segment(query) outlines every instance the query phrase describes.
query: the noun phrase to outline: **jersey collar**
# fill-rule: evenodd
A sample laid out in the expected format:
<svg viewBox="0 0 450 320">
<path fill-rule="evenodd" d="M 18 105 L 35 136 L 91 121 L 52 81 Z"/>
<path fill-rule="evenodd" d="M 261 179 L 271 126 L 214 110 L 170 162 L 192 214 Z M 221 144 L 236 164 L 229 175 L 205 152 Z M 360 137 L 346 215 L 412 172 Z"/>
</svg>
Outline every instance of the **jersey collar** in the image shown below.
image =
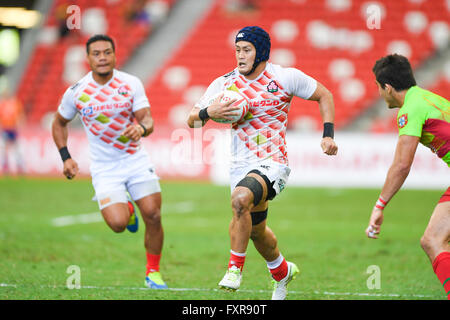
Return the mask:
<svg viewBox="0 0 450 320">
<path fill-rule="evenodd" d="M 113 74 L 111 78 L 110 79 L 109 81 L 104 84 L 103 85 L 96 82 L 94 78 L 93 79 L 93 74 L 92 69 L 89 73 L 89 76 L 91 80 L 94 84 L 99 86 L 100 87 L 106 86 L 111 82 L 113 81 L 117 74 L 117 71 L 114 67 L 113 72 Z"/>
</svg>

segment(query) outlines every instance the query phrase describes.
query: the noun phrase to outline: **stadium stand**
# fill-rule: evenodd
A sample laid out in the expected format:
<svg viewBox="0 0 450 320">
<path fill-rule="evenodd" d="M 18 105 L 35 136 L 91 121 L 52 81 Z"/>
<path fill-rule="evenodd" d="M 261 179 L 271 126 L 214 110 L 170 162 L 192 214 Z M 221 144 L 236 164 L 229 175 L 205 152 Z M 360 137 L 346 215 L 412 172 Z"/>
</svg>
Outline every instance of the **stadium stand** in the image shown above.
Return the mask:
<svg viewBox="0 0 450 320">
<path fill-rule="evenodd" d="M 268 30 L 272 38 L 271 61 L 278 64 L 296 67 L 319 80 L 333 92 L 336 105 L 336 128 L 342 128 L 349 124 L 379 97 L 371 71 L 374 61 L 389 53 L 401 53 L 409 58 L 414 68 L 432 56 L 435 52 L 448 45 L 450 2 L 445 0 L 376 1 L 356 0 L 327 0 L 317 1 L 295 0 L 288 1 L 268 0 L 254 1 L 243 8 L 230 6 L 230 1 L 218 0 L 210 10 L 192 31 L 190 35 L 156 76 L 146 83 L 146 88 L 153 106 L 152 113 L 158 122 L 178 126 L 184 124 L 187 113 L 209 83 L 217 77 L 231 71 L 235 66 L 233 41 L 237 30 L 246 25 L 258 25 Z M 290 128 L 308 130 L 321 128 L 320 115 L 315 103 L 294 99 L 290 111 Z M 448 83 L 444 83 L 444 96 L 448 89 Z"/>
<path fill-rule="evenodd" d="M 65 11 L 74 1 L 56 0 L 53 5 L 47 17 L 39 40 L 18 87 L 18 96 L 23 103 L 28 114 L 27 119 L 32 123 L 39 124 L 43 116 L 49 112 L 56 110 L 59 100 L 67 87 L 80 79 L 88 71 L 85 59 L 85 41 L 92 35 L 96 33 L 107 33 L 112 36 L 117 44 L 117 64 L 119 68 L 129 59 L 133 52 L 152 32 L 155 24 L 163 18 L 173 6 L 176 0 L 131 1 L 95 0 L 78 0 L 74 3 L 80 8 L 80 25 L 69 31 L 66 23 L 68 18 L 76 14 L 76 9 Z M 71 23 L 77 23 L 74 19 Z"/>
<path fill-rule="evenodd" d="M 296 0 L 245 0 L 215 0 L 214 4 L 193 29 L 181 45 L 168 59 L 157 74 L 145 83 L 152 107 L 153 115 L 160 125 L 178 126 L 184 124 L 187 113 L 209 83 L 216 77 L 232 70 L 235 66 L 233 40 L 237 30 L 246 25 L 259 25 L 269 31 L 272 37 L 271 61 L 278 64 L 296 67 L 319 80 L 333 92 L 336 105 L 336 126 L 339 130 L 352 122 L 378 98 L 371 71 L 374 61 L 387 53 L 396 52 L 406 55 L 415 67 L 420 65 L 449 43 L 450 0 L 373 1 L 363 0 L 322 0 L 318 1 Z M 132 1 L 110 0 L 77 0 L 76 4 L 82 8 L 82 25 L 80 30 L 65 31 L 67 0 L 56 0 L 48 16 L 38 41 L 19 86 L 18 95 L 24 105 L 31 123 L 39 124 L 46 114 L 55 110 L 59 100 L 67 86 L 76 81 L 86 72 L 84 43 L 91 33 L 106 32 L 113 36 L 117 43 L 118 68 L 122 67 L 131 57 L 133 52 L 152 33 L 155 20 L 172 8 L 176 0 L 136 0 L 137 7 L 129 6 Z M 320 116 L 315 103 L 294 99 L 291 107 L 289 127 L 304 130 L 320 129 Z M 443 80 L 436 86 L 444 96 L 449 90 L 449 82 Z M 375 132 L 382 131 L 376 120 L 370 130 Z M 144 12 L 155 12 L 155 16 L 148 16 Z"/>
</svg>

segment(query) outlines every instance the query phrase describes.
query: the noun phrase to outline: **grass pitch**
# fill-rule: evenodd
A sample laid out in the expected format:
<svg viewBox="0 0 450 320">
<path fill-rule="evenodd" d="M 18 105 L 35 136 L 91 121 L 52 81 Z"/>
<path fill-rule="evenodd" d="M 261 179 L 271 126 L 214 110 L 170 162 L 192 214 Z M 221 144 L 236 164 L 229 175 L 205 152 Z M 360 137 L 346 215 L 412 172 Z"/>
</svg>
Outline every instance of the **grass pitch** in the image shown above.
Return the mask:
<svg viewBox="0 0 450 320">
<path fill-rule="evenodd" d="M 228 226 L 231 216 L 229 188 L 205 183 L 179 182 L 162 182 L 163 201 L 162 218 L 165 235 L 161 272 L 170 289 L 157 291 L 144 288 L 145 254 L 143 243 L 143 223 L 137 233 L 114 234 L 101 219 L 96 202 L 91 201 L 93 189 L 89 180 L 2 178 L 0 182 L 0 300 L 61 299 L 180 300 L 263 300 L 271 298 L 270 275 L 264 262 L 250 242 L 248 250 L 241 289 L 236 292 L 219 291 L 217 285 L 226 270 L 229 256 Z M 270 204 L 268 223 L 277 236 L 281 253 L 300 267 L 301 275 L 290 284 L 288 300 L 357 299 L 386 299 L 391 300 L 446 299 L 445 293 L 419 243 L 433 209 L 443 191 L 401 190 L 385 210 L 385 219 L 380 240 L 368 240 L 364 233 L 372 207 L 379 194 L 379 189 L 349 189 L 301 188 L 289 187 Z M 71 266 L 80 268 L 81 289 L 68 289 L 67 284 Z M 379 288 L 373 288 L 373 273 L 371 265 L 379 269 Z"/>
</svg>

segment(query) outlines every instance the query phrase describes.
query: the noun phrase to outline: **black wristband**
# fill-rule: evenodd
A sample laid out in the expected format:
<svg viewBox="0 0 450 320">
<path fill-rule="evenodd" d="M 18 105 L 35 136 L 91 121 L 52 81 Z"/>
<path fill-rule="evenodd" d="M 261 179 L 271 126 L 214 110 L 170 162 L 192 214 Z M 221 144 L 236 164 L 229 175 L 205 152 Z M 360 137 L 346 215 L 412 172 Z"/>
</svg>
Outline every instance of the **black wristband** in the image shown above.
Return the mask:
<svg viewBox="0 0 450 320">
<path fill-rule="evenodd" d="M 334 124 L 330 122 L 325 122 L 324 125 L 323 133 L 323 137 L 329 137 L 334 138 Z"/>
<path fill-rule="evenodd" d="M 63 162 L 67 161 L 66 160 L 71 158 L 71 156 L 67 148 L 67 146 L 65 146 L 60 149 L 59 150 L 60 155 Z"/>
<path fill-rule="evenodd" d="M 209 118 L 209 116 L 207 112 L 207 108 L 203 108 L 205 109 L 201 109 L 199 113 L 199 118 L 203 121 L 204 121 Z"/>
<path fill-rule="evenodd" d="M 143 131 L 142 137 L 146 137 L 148 135 L 147 132 L 148 134 L 146 127 L 141 123 L 138 124 L 143 128 L 144 132 Z"/>
</svg>

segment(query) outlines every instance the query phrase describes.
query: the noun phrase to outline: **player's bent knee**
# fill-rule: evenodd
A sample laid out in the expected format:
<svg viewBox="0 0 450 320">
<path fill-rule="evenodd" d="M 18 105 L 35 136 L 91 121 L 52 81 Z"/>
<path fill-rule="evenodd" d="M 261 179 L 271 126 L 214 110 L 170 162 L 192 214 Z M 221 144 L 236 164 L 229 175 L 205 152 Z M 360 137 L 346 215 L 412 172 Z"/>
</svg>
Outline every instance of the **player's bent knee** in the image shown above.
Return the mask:
<svg viewBox="0 0 450 320">
<path fill-rule="evenodd" d="M 445 249 L 445 245 L 449 242 L 439 236 L 434 235 L 430 232 L 426 230 L 423 236 L 422 236 L 420 240 L 420 244 L 422 248 L 431 260 L 434 260 L 436 254 L 444 249 Z"/>
<path fill-rule="evenodd" d="M 111 229 L 116 233 L 121 233 L 125 231 L 126 227 L 126 224 L 125 226 L 121 225 L 114 225 L 116 226 L 111 226 Z"/>
<path fill-rule="evenodd" d="M 124 222 L 119 220 L 119 219 L 111 219 L 107 221 L 108 226 L 116 233 L 120 233 L 124 231 L 126 229 L 128 222 Z"/>
<path fill-rule="evenodd" d="M 244 187 L 250 190 L 253 195 L 253 202 L 254 206 L 257 206 L 260 202 L 263 196 L 263 187 L 256 178 L 255 178 L 251 176 L 245 176 L 236 186 L 236 187 L 241 186 L 239 187 Z"/>
<path fill-rule="evenodd" d="M 231 202 L 232 208 L 238 217 L 242 216 L 244 213 L 249 211 L 250 209 L 251 200 L 249 194 L 238 192 L 233 192 Z"/>
<path fill-rule="evenodd" d="M 105 220 L 107 224 L 114 232 L 119 233 L 123 232 L 126 228 L 128 223 L 128 215 L 121 214 L 117 212 L 111 213 L 110 211 L 109 213 L 103 214 Z"/>
<path fill-rule="evenodd" d="M 116 203 L 113 205 L 109 205 L 102 209 L 101 211 L 105 221 L 110 228 L 117 233 L 123 232 L 126 228 L 128 224 L 129 220 L 129 213 L 128 208 L 126 202 L 124 203 Z"/>
<path fill-rule="evenodd" d="M 421 237 L 420 242 L 421 246 L 423 250 L 427 253 L 431 250 L 431 242 L 429 238 L 425 234 Z"/>
</svg>

